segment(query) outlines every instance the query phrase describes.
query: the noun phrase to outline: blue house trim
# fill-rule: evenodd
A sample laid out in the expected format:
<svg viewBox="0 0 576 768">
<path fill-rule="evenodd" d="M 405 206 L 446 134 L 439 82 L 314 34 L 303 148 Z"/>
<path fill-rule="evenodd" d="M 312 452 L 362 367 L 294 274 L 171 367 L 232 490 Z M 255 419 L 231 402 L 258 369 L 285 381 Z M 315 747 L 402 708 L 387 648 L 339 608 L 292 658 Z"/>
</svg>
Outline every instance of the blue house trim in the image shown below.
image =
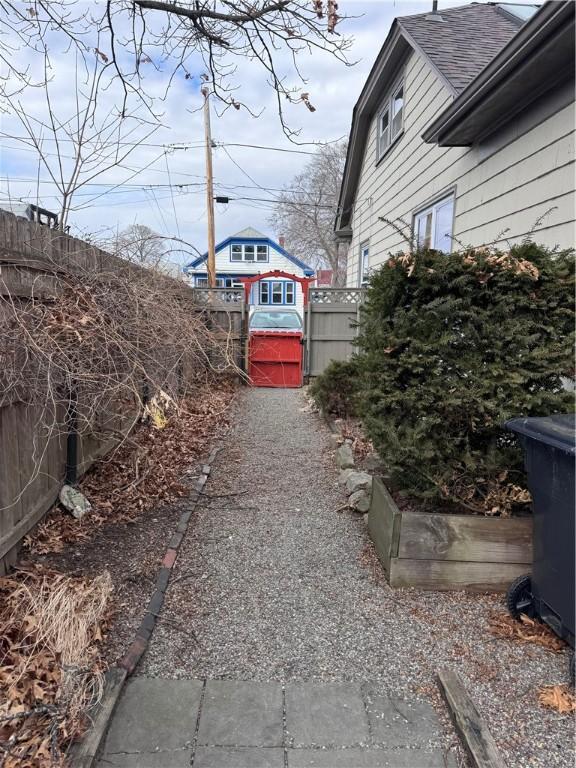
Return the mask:
<svg viewBox="0 0 576 768">
<path fill-rule="evenodd" d="M 247 244 L 266 244 L 274 249 L 290 261 L 303 270 L 306 276 L 311 276 L 315 273 L 312 268 L 286 251 L 277 243 L 268 238 L 245 238 L 230 237 L 217 244 L 215 250 L 218 252 L 232 243 Z M 186 273 L 190 270 L 195 269 L 207 260 L 207 252 L 193 261 L 183 267 L 183 271 Z M 254 264 L 259 263 L 255 261 Z M 259 262 L 264 264 L 265 262 Z"/>
</svg>

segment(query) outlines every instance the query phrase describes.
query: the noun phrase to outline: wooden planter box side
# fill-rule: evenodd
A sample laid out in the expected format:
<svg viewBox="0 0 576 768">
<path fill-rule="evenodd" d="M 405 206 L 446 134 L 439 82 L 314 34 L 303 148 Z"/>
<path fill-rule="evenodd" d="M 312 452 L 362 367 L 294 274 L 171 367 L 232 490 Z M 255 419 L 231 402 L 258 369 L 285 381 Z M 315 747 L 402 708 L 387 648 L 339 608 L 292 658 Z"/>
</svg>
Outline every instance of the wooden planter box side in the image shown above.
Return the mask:
<svg viewBox="0 0 576 768">
<path fill-rule="evenodd" d="M 399 541 L 401 520 L 401 513 L 383 482 L 374 476 L 373 480 L 371 504 L 368 517 L 368 530 L 386 574 L 390 577 L 391 558 L 397 557 Z"/>
<path fill-rule="evenodd" d="M 368 521 L 369 532 L 392 587 L 415 587 L 433 589 L 466 589 L 478 591 L 503 591 L 519 575 L 530 572 L 532 559 L 532 518 L 492 518 L 432 513 L 401 512 L 380 479 L 374 478 L 372 500 Z"/>
</svg>

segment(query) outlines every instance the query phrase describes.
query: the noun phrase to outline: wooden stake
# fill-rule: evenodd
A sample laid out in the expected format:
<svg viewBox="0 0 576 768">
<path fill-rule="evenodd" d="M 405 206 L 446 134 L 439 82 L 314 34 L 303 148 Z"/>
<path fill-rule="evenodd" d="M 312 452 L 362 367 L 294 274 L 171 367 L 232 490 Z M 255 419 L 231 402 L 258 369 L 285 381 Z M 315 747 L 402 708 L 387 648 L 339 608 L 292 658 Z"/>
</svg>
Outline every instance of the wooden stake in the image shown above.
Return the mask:
<svg viewBox="0 0 576 768">
<path fill-rule="evenodd" d="M 211 289 L 216 287 L 215 246 L 214 202 L 213 183 L 212 154 L 212 144 L 210 122 L 209 91 L 206 86 L 201 90 L 204 97 L 204 117 L 205 139 L 206 173 L 207 195 L 206 201 L 207 207 L 208 237 L 208 254 L 207 263 L 208 285 Z"/>
</svg>

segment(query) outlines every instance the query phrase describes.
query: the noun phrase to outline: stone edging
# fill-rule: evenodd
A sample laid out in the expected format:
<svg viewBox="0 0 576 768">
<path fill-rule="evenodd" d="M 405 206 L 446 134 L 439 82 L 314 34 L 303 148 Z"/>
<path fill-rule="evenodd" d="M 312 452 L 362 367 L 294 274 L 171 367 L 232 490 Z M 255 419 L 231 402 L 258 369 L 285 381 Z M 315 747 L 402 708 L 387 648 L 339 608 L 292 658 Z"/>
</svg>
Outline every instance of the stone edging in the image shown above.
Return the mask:
<svg viewBox="0 0 576 768">
<path fill-rule="evenodd" d="M 81 743 L 72 750 L 72 764 L 77 768 L 93 768 L 117 702 L 127 678 L 132 674 L 148 647 L 151 636 L 163 605 L 164 599 L 178 551 L 211 472 L 211 466 L 221 448 L 215 448 L 211 452 L 206 463 L 203 465 L 201 475 L 188 498 L 191 505 L 182 513 L 177 527 L 169 543 L 156 579 L 156 588 L 149 602 L 135 637 L 122 659 L 107 671 L 104 692 L 91 728 Z"/>
<path fill-rule="evenodd" d="M 336 462 L 340 470 L 338 483 L 343 486 L 348 497 L 347 507 L 358 513 L 367 514 L 370 507 L 373 481 L 372 477 L 369 473 L 359 470 L 355 467 L 354 456 L 351 441 L 345 438 L 335 422 L 327 413 L 321 413 L 332 434 L 334 446 L 336 450 Z"/>
</svg>

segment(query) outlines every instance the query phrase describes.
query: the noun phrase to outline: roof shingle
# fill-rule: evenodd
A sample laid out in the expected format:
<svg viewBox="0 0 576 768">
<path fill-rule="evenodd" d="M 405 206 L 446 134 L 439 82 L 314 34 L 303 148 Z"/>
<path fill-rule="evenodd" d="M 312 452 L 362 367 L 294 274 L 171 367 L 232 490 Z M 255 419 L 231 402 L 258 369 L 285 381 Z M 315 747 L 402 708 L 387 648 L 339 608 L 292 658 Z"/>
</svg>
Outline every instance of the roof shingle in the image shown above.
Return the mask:
<svg viewBox="0 0 576 768">
<path fill-rule="evenodd" d="M 504 13 L 494 4 L 474 4 L 439 11 L 440 22 L 431 12 L 397 18 L 400 26 L 429 59 L 437 69 L 451 85 L 456 93 L 463 90 L 496 55 L 519 30 L 521 22 Z"/>
</svg>

